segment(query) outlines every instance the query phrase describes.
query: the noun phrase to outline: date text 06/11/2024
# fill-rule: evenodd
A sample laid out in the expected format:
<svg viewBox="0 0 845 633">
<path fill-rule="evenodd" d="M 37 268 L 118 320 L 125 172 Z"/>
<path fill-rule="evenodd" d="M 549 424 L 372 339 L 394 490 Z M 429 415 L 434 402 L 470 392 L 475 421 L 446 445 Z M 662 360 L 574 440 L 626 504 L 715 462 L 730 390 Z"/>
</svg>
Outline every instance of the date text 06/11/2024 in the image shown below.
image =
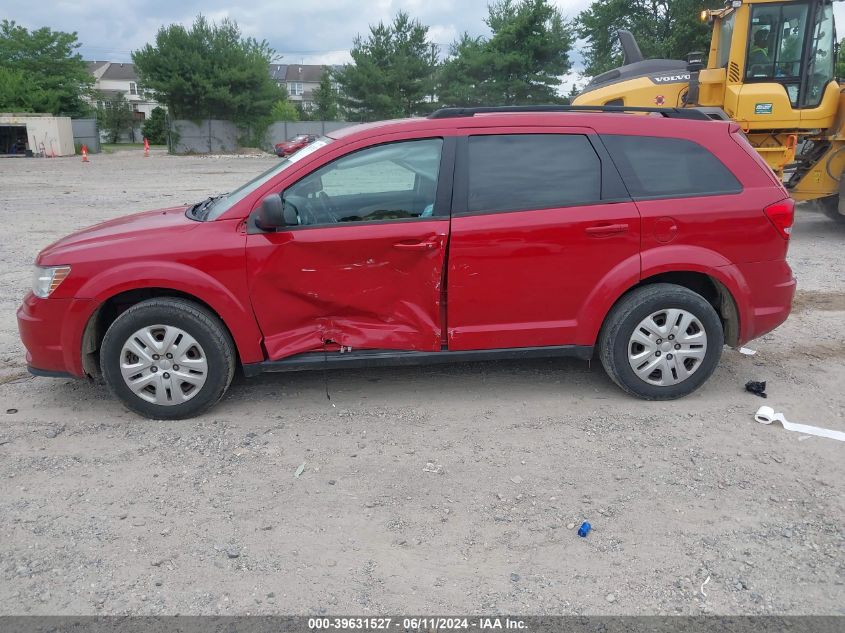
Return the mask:
<svg viewBox="0 0 845 633">
<path fill-rule="evenodd" d="M 313 631 L 324 630 L 388 630 L 394 628 L 399 628 L 406 631 L 429 630 L 526 630 L 526 624 L 523 620 L 506 617 L 482 617 L 478 618 L 454 617 L 421 617 L 403 618 L 377 617 L 318 617 L 308 619 L 308 628 Z"/>
</svg>

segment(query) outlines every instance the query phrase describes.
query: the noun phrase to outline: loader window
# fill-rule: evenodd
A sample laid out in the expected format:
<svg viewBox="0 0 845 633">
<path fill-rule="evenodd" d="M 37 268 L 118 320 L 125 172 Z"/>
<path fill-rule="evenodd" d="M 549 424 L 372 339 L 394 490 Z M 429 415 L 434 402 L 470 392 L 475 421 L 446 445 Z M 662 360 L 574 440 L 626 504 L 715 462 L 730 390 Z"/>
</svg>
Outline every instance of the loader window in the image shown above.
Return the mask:
<svg viewBox="0 0 845 633">
<path fill-rule="evenodd" d="M 729 15 L 722 19 L 719 28 L 719 34 L 717 67 L 722 68 L 727 67 L 730 57 L 731 45 L 733 34 L 735 16 L 735 12 L 729 13 Z"/>
<path fill-rule="evenodd" d="M 808 17 L 808 5 L 804 3 L 775 5 L 761 4 L 753 5 L 745 71 L 746 81 L 773 81 L 783 84 L 786 88 L 793 106 L 797 106 L 798 94 L 801 72 L 801 63 Z"/>
<path fill-rule="evenodd" d="M 810 61 L 808 65 L 806 90 L 802 99 L 802 107 L 817 107 L 821 101 L 826 86 L 834 78 L 834 63 L 835 53 L 834 49 L 835 35 L 835 30 L 832 6 L 828 5 L 819 7 L 813 32 L 813 37 Z"/>
</svg>

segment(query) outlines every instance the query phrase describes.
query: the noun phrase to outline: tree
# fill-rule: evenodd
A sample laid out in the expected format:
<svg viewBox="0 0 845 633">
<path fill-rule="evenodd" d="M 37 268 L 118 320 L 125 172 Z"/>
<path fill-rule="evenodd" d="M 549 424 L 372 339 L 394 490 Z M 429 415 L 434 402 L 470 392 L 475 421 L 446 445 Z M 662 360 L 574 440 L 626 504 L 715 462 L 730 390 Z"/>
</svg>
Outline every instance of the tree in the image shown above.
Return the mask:
<svg viewBox="0 0 845 633">
<path fill-rule="evenodd" d="M 580 91 L 578 86 L 576 82 L 573 82 L 569 92 L 565 98 L 566 105 L 572 104 L 575 98 L 579 95 Z"/>
<path fill-rule="evenodd" d="M 438 79 L 438 98 L 443 105 L 460 106 L 476 106 L 498 104 L 502 102 L 502 98 L 491 93 L 489 83 L 490 55 L 486 47 L 486 41 L 480 37 L 473 38 L 465 32 L 460 39 L 451 44 L 448 58 L 441 67 Z"/>
<path fill-rule="evenodd" d="M 558 90 L 560 79 L 571 67 L 569 55 L 573 39 L 571 27 L 564 20 L 559 10 L 547 0 L 501 0 L 488 7 L 488 16 L 485 21 L 491 31 L 491 36 L 474 38 L 465 33 L 459 40 L 452 44 L 449 57 L 444 64 L 440 76 L 438 92 L 441 102 L 447 105 L 480 105 L 550 103 L 559 101 Z"/>
<path fill-rule="evenodd" d="M 309 121 L 316 120 L 313 114 L 312 110 L 310 110 L 304 106 L 303 102 L 299 101 L 294 103 L 300 121 Z"/>
<path fill-rule="evenodd" d="M 838 56 L 836 65 L 835 70 L 835 77 L 839 80 L 845 80 L 845 37 L 839 42 L 839 50 L 842 51 Z"/>
<path fill-rule="evenodd" d="M 189 30 L 178 24 L 160 28 L 156 35 L 155 45 L 148 44 L 131 55 L 141 82 L 146 90 L 152 91 L 159 102 L 166 104 L 173 117 L 190 119 L 213 118 L 229 119 L 246 125 L 268 115 L 274 104 L 282 98 L 282 92 L 269 75 L 269 65 L 276 55 L 266 42 L 243 37 L 236 23 L 226 18 L 220 24 L 210 23 L 200 14 Z"/>
<path fill-rule="evenodd" d="M 406 117 L 430 111 L 434 76 L 437 63 L 437 46 L 428 40 L 428 28 L 400 11 L 391 24 L 380 23 L 370 27 L 370 33 L 365 41 L 359 34 L 350 52 L 354 62 L 338 71 L 335 76 L 340 88 L 339 103 L 359 120 L 371 120 Z"/>
<path fill-rule="evenodd" d="M 628 29 L 633 33 L 645 58 L 685 59 L 691 51 L 709 51 L 710 26 L 699 18 L 703 9 L 725 5 L 719 0 L 594 0 L 588 9 L 579 14 L 578 31 L 580 37 L 586 40 L 586 47 L 583 51 L 586 75 L 593 76 L 617 67 L 624 62 L 616 33 L 618 29 Z"/>
<path fill-rule="evenodd" d="M 122 134 L 131 132 L 133 128 L 133 112 L 129 103 L 122 92 L 118 92 L 109 98 L 101 101 L 101 105 L 98 105 L 97 112 L 98 124 L 101 130 L 105 132 L 109 143 L 117 143 Z"/>
<path fill-rule="evenodd" d="M 94 80 L 77 50 L 81 45 L 77 39 L 77 34 L 57 31 L 44 27 L 32 31 L 17 25 L 14 21 L 2 20 L 0 24 L 0 111 L 49 113 L 54 115 L 81 116 L 89 113 L 91 108 L 82 98 L 89 95 Z"/>
<path fill-rule="evenodd" d="M 298 108 L 286 98 L 280 100 L 275 103 L 271 111 L 271 115 L 272 121 L 300 121 L 300 116 Z"/>
<path fill-rule="evenodd" d="M 167 138 L 166 111 L 158 105 L 152 111 L 149 118 L 146 119 L 142 127 L 142 136 L 147 139 L 150 144 L 154 144 L 161 145 L 167 143 Z"/>
<path fill-rule="evenodd" d="M 333 121 L 339 119 L 338 99 L 337 92 L 332 82 L 332 76 L 329 68 L 325 67 L 321 76 L 319 85 L 313 92 L 313 99 L 315 107 L 313 113 L 316 120 Z"/>
</svg>

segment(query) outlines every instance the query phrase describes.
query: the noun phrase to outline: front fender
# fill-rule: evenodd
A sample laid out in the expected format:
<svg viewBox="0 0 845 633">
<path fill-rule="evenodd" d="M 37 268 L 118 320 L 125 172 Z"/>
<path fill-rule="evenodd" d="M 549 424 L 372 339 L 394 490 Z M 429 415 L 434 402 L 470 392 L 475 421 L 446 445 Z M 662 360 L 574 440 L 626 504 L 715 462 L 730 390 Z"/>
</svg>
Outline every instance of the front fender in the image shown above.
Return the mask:
<svg viewBox="0 0 845 633">
<path fill-rule="evenodd" d="M 139 266 L 138 262 L 112 267 L 90 278 L 74 293 L 77 299 L 87 299 L 88 313 L 82 322 L 83 326 L 105 301 L 123 292 L 146 288 L 171 290 L 195 297 L 206 304 L 217 313 L 229 330 L 236 345 L 242 363 L 258 362 L 264 360 L 261 344 L 262 336 L 251 307 L 248 290 L 244 280 L 230 279 L 228 284 L 199 269 L 176 262 L 160 261 L 144 261 Z M 76 340 L 81 341 L 81 332 Z M 231 287 L 237 288 L 233 293 Z"/>
</svg>

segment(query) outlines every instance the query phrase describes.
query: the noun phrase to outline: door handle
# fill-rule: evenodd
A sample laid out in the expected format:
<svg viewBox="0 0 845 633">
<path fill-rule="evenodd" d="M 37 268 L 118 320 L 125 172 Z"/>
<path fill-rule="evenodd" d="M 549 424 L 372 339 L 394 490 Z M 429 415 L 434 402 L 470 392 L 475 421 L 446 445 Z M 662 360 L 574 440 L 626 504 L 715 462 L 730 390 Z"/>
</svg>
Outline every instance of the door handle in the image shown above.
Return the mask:
<svg viewBox="0 0 845 633">
<path fill-rule="evenodd" d="M 404 242 L 399 242 L 394 244 L 394 247 L 401 250 L 431 250 L 439 247 L 439 239 L 434 238 L 426 241 Z"/>
<path fill-rule="evenodd" d="M 619 223 L 617 224 L 611 224 L 591 226 L 586 228 L 585 231 L 588 235 L 597 237 L 618 234 L 627 232 L 629 227 L 627 223 Z"/>
</svg>

